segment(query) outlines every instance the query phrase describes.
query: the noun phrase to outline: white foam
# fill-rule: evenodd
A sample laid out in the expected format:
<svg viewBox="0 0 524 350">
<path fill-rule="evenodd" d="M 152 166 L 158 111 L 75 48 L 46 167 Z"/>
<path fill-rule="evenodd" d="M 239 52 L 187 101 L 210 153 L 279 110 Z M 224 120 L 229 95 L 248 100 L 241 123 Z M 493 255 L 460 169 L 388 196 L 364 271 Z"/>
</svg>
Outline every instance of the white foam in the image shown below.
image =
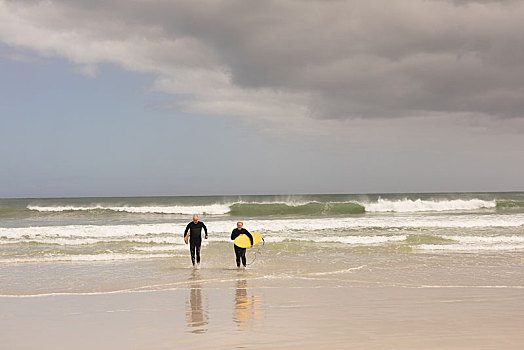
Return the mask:
<svg viewBox="0 0 524 350">
<path fill-rule="evenodd" d="M 113 236 L 96 238 L 82 237 L 78 238 L 74 237 L 63 238 L 59 237 L 38 236 L 25 239 L 23 238 L 19 239 L 11 238 L 13 239 L 4 240 L 0 239 L 0 245 L 3 244 L 32 243 L 58 245 L 66 246 L 75 245 L 90 245 L 100 243 L 105 243 L 116 242 L 120 243 L 123 241 L 133 243 L 160 244 L 164 244 L 183 245 L 183 240 L 181 236 L 173 236 L 157 235 L 155 236 L 145 235 L 143 236 L 122 236 L 124 237 Z"/>
<path fill-rule="evenodd" d="M 153 244 L 149 246 L 134 246 L 130 248 L 138 252 L 174 252 L 187 250 L 187 246 L 183 242 L 182 237 L 178 235 L 168 236 L 161 234 L 159 235 L 151 235 L 127 237 L 74 238 L 48 237 L 34 237 L 30 239 L 18 239 L 0 240 L 0 244 L 34 243 L 39 244 L 56 244 L 64 246 L 74 246 L 113 242 L 117 244 L 123 242 L 145 244 Z M 445 235 L 441 238 L 453 240 L 458 244 L 433 244 L 415 245 L 415 249 L 428 250 L 437 250 L 441 251 L 448 250 L 458 251 L 493 250 L 520 250 L 524 245 L 524 236 L 458 236 Z M 350 245 L 369 245 L 386 244 L 390 242 L 401 242 L 407 239 L 407 235 L 398 235 L 388 236 L 384 235 L 368 236 L 360 236 L 354 235 L 346 236 L 340 235 L 320 236 L 316 234 L 296 234 L 292 236 L 286 236 L 268 233 L 264 237 L 267 244 L 284 242 L 291 239 L 294 241 L 320 243 L 338 243 Z M 204 246 L 211 242 L 230 242 L 229 234 L 216 236 L 202 242 Z"/>
<path fill-rule="evenodd" d="M 185 206 L 181 205 L 161 206 L 154 206 L 103 205 L 102 204 L 82 206 L 74 206 L 70 205 L 64 206 L 52 206 L 28 205 L 27 209 L 42 212 L 86 211 L 93 210 L 108 210 L 120 212 L 137 213 L 179 214 L 186 215 L 198 214 L 219 215 L 223 215 L 230 212 L 230 206 L 234 204 L 258 204 L 262 205 L 275 204 L 284 204 L 290 206 L 300 206 L 313 202 L 301 201 L 280 201 L 252 202 L 238 201 L 229 203 L 219 203 L 204 205 L 191 205 Z"/>
<path fill-rule="evenodd" d="M 367 203 L 363 204 L 367 212 L 415 212 L 438 211 L 468 210 L 472 210 L 486 208 L 496 208 L 496 201 L 486 201 L 478 199 L 464 200 L 442 200 L 438 201 L 428 200 L 423 200 L 419 199 L 415 200 L 406 199 L 393 201 L 379 198 L 377 202 Z"/>
<path fill-rule="evenodd" d="M 43 226 L 19 228 L 0 228 L 0 237 L 4 236 L 8 238 L 33 238 L 38 239 L 39 236 L 48 237 L 74 238 L 75 237 L 132 237 L 136 235 L 171 233 L 178 232 L 182 237 L 186 224 L 167 224 L 150 224 L 128 225 L 76 225 L 54 226 Z"/>
<path fill-rule="evenodd" d="M 443 238 L 449 239 L 463 243 L 482 243 L 486 244 L 507 243 L 524 243 L 524 236 L 518 236 L 514 235 L 512 236 L 443 236 Z"/>
<path fill-rule="evenodd" d="M 113 242 L 118 243 L 122 242 L 169 245 L 169 247 L 162 248 L 161 246 L 143 247 L 135 249 L 152 251 L 159 250 L 173 250 L 186 249 L 186 245 L 183 243 L 183 239 L 180 235 L 172 236 L 168 236 L 161 234 L 157 236 L 148 235 L 128 237 L 124 236 L 120 237 L 115 236 L 95 238 L 68 238 L 39 236 L 25 239 L 25 238 L 18 239 L 0 240 L 0 244 L 34 243 L 41 244 L 54 244 L 64 246 L 93 245 L 99 243 L 106 243 Z M 323 243 L 365 244 L 371 244 L 384 243 L 394 241 L 402 241 L 406 239 L 406 235 L 388 236 L 329 236 L 307 235 L 287 237 L 279 235 L 273 235 L 269 234 L 265 236 L 266 243 L 277 243 L 292 239 L 292 240 L 297 241 Z M 222 235 L 217 237 L 213 237 L 207 240 L 203 240 L 204 245 L 210 242 L 231 242 L 229 235 Z"/>
<path fill-rule="evenodd" d="M 126 260 L 139 260 L 159 258 L 168 258 L 174 256 L 171 254 L 129 254 L 108 253 L 104 254 L 97 254 L 75 255 L 63 255 L 59 256 L 55 255 L 50 255 L 35 257 L 26 257 L 14 258 L 0 259 L 0 263 L 17 263 L 40 262 L 80 262 Z"/>
<path fill-rule="evenodd" d="M 470 252 L 479 251 L 517 251 L 524 250 L 524 244 L 506 244 L 484 245 L 463 245 L 459 244 L 439 245 L 432 245 L 429 244 L 425 245 L 420 245 L 415 248 L 422 250 L 441 251 L 472 251 Z"/>
<path fill-rule="evenodd" d="M 302 240 L 311 241 L 319 243 L 329 242 L 351 244 L 374 244 L 390 242 L 395 241 L 402 241 L 406 240 L 407 236 L 403 235 L 398 236 L 342 236 L 320 237 L 300 239 L 297 240 Z"/>
<path fill-rule="evenodd" d="M 359 266 L 346 269 L 333 271 L 323 272 L 313 273 L 309 273 L 306 275 L 316 276 L 331 275 L 338 274 L 342 274 L 354 271 L 359 270 L 367 266 L 368 265 L 363 265 Z"/>
<path fill-rule="evenodd" d="M 174 245 L 169 246 L 158 246 L 138 247 L 138 246 L 131 248 L 136 251 L 155 252 L 172 252 L 189 249 L 186 247 L 188 246 L 176 245 Z"/>
<path fill-rule="evenodd" d="M 219 215 L 223 215 L 230 212 L 230 206 L 234 204 L 284 204 L 290 206 L 298 206 L 313 202 L 297 201 L 275 201 L 273 202 L 249 202 L 219 203 L 204 205 L 193 205 L 185 206 L 181 205 L 161 206 L 137 206 L 99 205 L 77 206 L 53 206 L 27 205 L 28 209 L 43 212 L 82 211 L 95 210 L 109 210 L 119 212 L 142 213 L 176 214 L 187 215 L 198 214 Z M 414 200 L 407 199 L 399 200 L 390 200 L 379 198 L 377 202 L 361 203 L 367 212 L 415 212 L 438 211 L 471 210 L 496 207 L 496 201 L 487 201 L 479 199 L 463 200 L 424 200 L 420 199 Z"/>
<path fill-rule="evenodd" d="M 507 251 L 524 250 L 524 236 L 460 236 L 454 235 L 456 236 L 441 236 L 444 238 L 459 242 L 456 244 L 426 244 L 415 247 L 422 250 L 447 251 Z"/>
<path fill-rule="evenodd" d="M 179 214 L 188 215 L 197 214 L 220 215 L 228 213 L 230 209 L 228 204 L 210 204 L 212 205 L 192 206 L 112 206 L 97 205 L 87 206 L 43 206 L 31 205 L 27 206 L 27 209 L 43 212 L 83 211 L 96 210 L 108 210 L 120 212 L 137 213 L 148 213 L 171 214 Z"/>
<path fill-rule="evenodd" d="M 302 219 L 254 220 L 245 220 L 244 225 L 248 230 L 262 233 L 263 235 L 274 233 L 284 233 L 278 237 L 293 238 L 308 231 L 337 230 L 367 228 L 453 228 L 498 227 L 518 227 L 524 225 L 524 213 L 509 215 L 493 214 L 447 215 L 426 215 L 422 216 L 414 214 L 376 215 L 353 217 Z M 164 235 L 165 242 L 180 242 L 186 225 L 185 223 L 140 224 L 134 225 L 77 225 L 0 228 L 0 241 L 6 242 L 10 239 L 25 240 L 76 238 L 88 239 L 99 238 L 111 239 L 117 237 L 120 241 L 124 236 L 128 239 L 139 239 L 147 241 L 151 234 L 151 241 L 157 239 L 156 235 Z M 210 235 L 210 240 L 228 240 L 232 228 L 236 227 L 236 220 L 218 220 L 206 222 Z M 318 237 L 315 232 L 311 237 Z"/>
</svg>

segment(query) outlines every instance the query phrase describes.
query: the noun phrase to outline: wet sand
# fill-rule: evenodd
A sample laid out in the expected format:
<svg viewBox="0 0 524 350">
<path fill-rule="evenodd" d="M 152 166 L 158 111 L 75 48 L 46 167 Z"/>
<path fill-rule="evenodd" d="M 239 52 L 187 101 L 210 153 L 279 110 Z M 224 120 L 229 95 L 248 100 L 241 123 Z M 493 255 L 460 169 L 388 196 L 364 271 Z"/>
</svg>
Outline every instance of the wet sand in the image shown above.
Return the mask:
<svg viewBox="0 0 524 350">
<path fill-rule="evenodd" d="M 317 349 L 322 346 L 331 349 L 521 349 L 524 345 L 524 289 L 519 286 L 457 286 L 453 287 L 385 285 L 362 282 L 331 276 L 299 278 L 256 278 L 251 271 L 231 271 L 229 280 L 209 281 L 202 271 L 192 271 L 184 283 L 160 290 L 90 294 L 53 295 L 34 297 L 0 297 L 0 329 L 3 349 L 227 349 L 235 348 L 254 349 Z"/>
</svg>

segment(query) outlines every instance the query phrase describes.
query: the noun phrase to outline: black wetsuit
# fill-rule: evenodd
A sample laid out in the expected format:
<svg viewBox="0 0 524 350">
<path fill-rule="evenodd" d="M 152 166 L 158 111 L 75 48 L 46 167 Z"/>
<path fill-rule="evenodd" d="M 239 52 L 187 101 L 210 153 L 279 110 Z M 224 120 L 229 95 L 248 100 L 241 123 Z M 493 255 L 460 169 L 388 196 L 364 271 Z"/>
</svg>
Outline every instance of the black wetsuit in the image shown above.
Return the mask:
<svg viewBox="0 0 524 350">
<path fill-rule="evenodd" d="M 246 248 L 241 248 L 235 245 L 234 244 L 234 248 L 236 257 L 236 261 L 237 267 L 240 267 L 240 262 L 241 260 L 244 267 L 246 266 Z M 247 230 L 243 228 L 240 231 L 238 228 L 233 230 L 231 236 L 231 240 L 233 240 L 242 234 L 246 234 L 249 238 L 252 246 L 253 244 L 253 237 Z"/>
<path fill-rule="evenodd" d="M 205 236 L 208 236 L 207 227 L 201 222 L 199 221 L 195 224 L 192 220 L 187 226 L 184 232 L 184 238 L 189 230 L 190 232 L 189 242 L 190 244 L 190 249 L 192 264 L 195 265 L 195 254 L 196 256 L 196 263 L 200 263 L 200 251 L 202 239 L 201 234 L 202 227 L 205 232 Z"/>
</svg>

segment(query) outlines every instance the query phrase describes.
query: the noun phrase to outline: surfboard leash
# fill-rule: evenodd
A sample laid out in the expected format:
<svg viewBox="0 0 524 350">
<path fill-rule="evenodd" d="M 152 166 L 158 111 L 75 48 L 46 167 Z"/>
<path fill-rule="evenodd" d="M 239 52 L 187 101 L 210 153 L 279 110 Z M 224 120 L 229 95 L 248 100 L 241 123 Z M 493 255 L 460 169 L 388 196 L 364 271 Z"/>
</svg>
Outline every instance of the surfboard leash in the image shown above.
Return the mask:
<svg viewBox="0 0 524 350">
<path fill-rule="evenodd" d="M 246 264 L 249 265 L 250 265 L 254 263 L 257 257 L 257 253 L 258 254 L 260 253 L 260 249 L 264 246 L 265 242 L 264 238 L 262 238 L 262 246 L 259 246 L 256 252 L 255 252 L 253 260 L 249 263 Z"/>
</svg>

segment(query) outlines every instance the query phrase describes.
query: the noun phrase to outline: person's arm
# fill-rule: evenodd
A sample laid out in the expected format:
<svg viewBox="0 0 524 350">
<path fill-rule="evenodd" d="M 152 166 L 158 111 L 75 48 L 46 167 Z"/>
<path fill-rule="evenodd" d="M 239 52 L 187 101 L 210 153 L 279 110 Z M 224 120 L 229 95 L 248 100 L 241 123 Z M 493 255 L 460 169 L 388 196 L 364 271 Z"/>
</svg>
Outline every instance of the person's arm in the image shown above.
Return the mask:
<svg viewBox="0 0 524 350">
<path fill-rule="evenodd" d="M 184 232 L 184 240 L 185 244 L 188 244 L 189 242 L 189 237 L 190 233 L 188 232 L 190 228 L 191 223 L 189 223 L 186 227 L 185 231 Z"/>
<path fill-rule="evenodd" d="M 237 232 L 236 231 L 235 228 L 232 232 L 231 236 L 231 240 L 233 240 L 239 235 L 235 233 Z"/>
<path fill-rule="evenodd" d="M 243 233 L 247 235 L 249 237 L 251 245 L 252 247 L 254 244 L 253 237 L 250 232 L 245 229 L 244 228 L 244 232 Z"/>
<path fill-rule="evenodd" d="M 202 226 L 205 232 L 205 239 L 208 239 L 208 233 L 207 228 L 203 222 L 202 225 Z"/>
</svg>

